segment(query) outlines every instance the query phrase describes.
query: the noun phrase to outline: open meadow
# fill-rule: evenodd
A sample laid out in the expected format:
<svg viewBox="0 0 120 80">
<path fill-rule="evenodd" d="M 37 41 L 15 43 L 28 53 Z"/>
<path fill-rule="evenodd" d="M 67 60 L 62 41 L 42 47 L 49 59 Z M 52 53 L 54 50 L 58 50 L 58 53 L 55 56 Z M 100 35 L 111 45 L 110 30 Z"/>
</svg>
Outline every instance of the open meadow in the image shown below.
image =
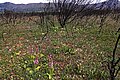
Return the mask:
<svg viewBox="0 0 120 80">
<path fill-rule="evenodd" d="M 88 16 L 83 17 L 82 19 L 78 19 L 69 24 L 67 24 L 65 28 L 61 28 L 55 17 L 46 18 L 46 16 L 42 17 L 36 16 L 25 16 L 21 17 L 17 17 L 17 18 L 12 17 L 12 19 L 4 17 L 0 17 L 0 80 L 110 80 L 110 74 L 108 66 L 108 62 L 112 61 L 112 56 L 115 44 L 120 33 L 116 33 L 120 26 L 119 19 L 118 22 L 109 17 L 104 21 L 104 26 L 103 24 L 101 28 L 99 23 L 101 19 L 97 18 L 97 19 L 93 16 L 88 17 Z M 117 46 L 115 57 L 115 61 L 117 61 L 120 56 L 120 41 Z M 120 72 L 118 72 L 116 78 L 116 80 L 120 80 Z M 118 63 L 115 69 L 117 69 L 120 65 L 120 63 Z M 75 23 L 78 22 L 79 24 Z"/>
</svg>

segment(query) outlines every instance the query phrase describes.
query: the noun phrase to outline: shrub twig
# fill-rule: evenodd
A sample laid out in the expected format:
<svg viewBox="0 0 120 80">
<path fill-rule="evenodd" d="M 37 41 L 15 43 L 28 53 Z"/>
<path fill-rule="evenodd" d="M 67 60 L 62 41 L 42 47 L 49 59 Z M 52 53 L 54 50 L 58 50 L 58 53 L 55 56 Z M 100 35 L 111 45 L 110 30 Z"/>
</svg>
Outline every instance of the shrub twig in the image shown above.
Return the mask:
<svg viewBox="0 0 120 80">
<path fill-rule="evenodd" d="M 119 35 L 116 42 L 113 52 L 112 56 L 112 60 L 109 62 L 108 63 L 108 67 L 110 75 L 110 80 L 115 80 L 116 76 L 117 76 L 119 71 L 120 71 L 120 67 L 119 65 L 117 70 L 116 68 L 117 66 L 120 61 L 120 56 L 116 62 L 115 57 L 116 59 L 115 55 L 116 57 L 116 52 L 117 48 L 120 38 L 120 33 Z"/>
</svg>

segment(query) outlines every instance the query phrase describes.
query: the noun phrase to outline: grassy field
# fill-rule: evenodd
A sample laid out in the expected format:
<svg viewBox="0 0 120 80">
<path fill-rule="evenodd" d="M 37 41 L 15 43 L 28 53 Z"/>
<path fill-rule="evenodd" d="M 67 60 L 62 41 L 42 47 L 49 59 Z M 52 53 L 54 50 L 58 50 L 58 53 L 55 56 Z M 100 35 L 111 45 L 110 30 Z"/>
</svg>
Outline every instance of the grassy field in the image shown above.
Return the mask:
<svg viewBox="0 0 120 80">
<path fill-rule="evenodd" d="M 114 23 L 113 21 L 109 22 L 106 22 L 106 23 L 103 27 L 101 32 L 99 34 L 99 29 L 98 25 L 91 23 L 88 21 L 87 25 L 83 26 L 81 25 L 83 22 L 75 27 L 73 27 L 69 25 L 67 25 L 67 32 L 65 28 L 60 28 L 60 27 L 56 22 L 56 27 L 49 26 L 49 30 L 48 35 L 44 36 L 46 34 L 47 30 L 46 26 L 42 26 L 38 24 L 35 23 L 33 19 L 29 21 L 26 17 L 22 20 L 17 20 L 15 25 L 11 23 L 7 24 L 1 24 L 5 22 L 2 20 L 0 20 L 0 73 L 0 80 L 109 80 L 109 70 L 108 72 L 106 61 L 112 60 L 111 59 L 111 57 L 114 47 L 118 35 L 115 34 L 118 28 L 119 28 L 119 24 Z M 120 46 L 118 46 L 117 51 L 116 59 L 119 55 L 120 57 Z M 120 80 L 120 73 L 118 73 L 117 80 Z"/>
</svg>

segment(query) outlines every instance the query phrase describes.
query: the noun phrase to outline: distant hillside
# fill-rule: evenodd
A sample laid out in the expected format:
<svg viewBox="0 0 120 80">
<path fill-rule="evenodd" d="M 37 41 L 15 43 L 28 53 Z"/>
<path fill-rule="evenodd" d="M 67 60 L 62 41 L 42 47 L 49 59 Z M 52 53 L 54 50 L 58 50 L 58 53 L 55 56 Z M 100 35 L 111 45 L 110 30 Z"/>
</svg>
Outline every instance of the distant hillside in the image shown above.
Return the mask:
<svg viewBox="0 0 120 80">
<path fill-rule="evenodd" d="M 94 7 L 94 9 L 118 9 L 119 8 L 120 10 L 120 1 L 118 0 L 107 0 L 107 1 L 100 3 L 92 4 Z"/>
<path fill-rule="evenodd" d="M 28 12 L 39 11 L 43 11 L 45 7 L 45 5 L 48 3 L 37 3 L 23 4 L 16 4 L 8 2 L 4 2 L 6 3 L 1 3 L 0 6 L 0 11 L 4 11 L 6 8 L 6 10 L 10 10 L 18 12 Z"/>
<path fill-rule="evenodd" d="M 37 3 L 23 4 L 16 4 L 8 2 L 4 2 L 6 3 L 0 3 L 0 12 L 4 11 L 6 9 L 7 10 L 11 10 L 17 12 L 27 12 L 40 11 L 44 11 L 44 10 L 47 4 L 48 6 L 48 3 Z M 120 2 L 117 0 L 108 0 L 110 1 L 106 1 L 101 3 L 92 4 L 88 5 L 88 8 L 92 8 L 91 7 L 94 9 L 100 9 L 102 6 L 102 9 L 108 8 L 106 9 L 120 8 Z M 115 4 L 116 7 L 114 7 Z"/>
</svg>

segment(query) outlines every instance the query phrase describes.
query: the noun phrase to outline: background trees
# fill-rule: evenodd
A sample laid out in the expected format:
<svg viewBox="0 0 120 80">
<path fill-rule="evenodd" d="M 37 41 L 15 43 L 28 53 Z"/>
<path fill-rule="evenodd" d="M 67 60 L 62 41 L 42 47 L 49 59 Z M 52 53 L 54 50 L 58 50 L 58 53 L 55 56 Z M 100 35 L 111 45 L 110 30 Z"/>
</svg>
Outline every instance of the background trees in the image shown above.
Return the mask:
<svg viewBox="0 0 120 80">
<path fill-rule="evenodd" d="M 91 4 L 91 0 L 53 0 L 54 6 L 55 10 L 54 8 L 55 13 L 57 13 L 56 17 L 57 17 L 59 23 L 62 28 L 66 26 L 65 25 L 72 22 L 80 16 L 80 15 L 85 9 L 90 2 Z"/>
</svg>

